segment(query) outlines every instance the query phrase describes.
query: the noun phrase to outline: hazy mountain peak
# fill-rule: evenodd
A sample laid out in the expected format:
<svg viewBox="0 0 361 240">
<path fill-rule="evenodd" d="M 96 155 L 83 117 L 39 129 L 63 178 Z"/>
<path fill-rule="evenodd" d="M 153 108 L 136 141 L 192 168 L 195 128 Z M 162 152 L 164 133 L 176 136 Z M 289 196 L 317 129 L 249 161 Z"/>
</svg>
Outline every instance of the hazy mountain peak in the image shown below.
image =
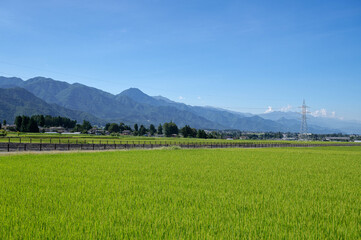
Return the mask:
<svg viewBox="0 0 361 240">
<path fill-rule="evenodd" d="M 40 81 L 57 81 L 53 79 L 40 76 L 36 76 L 38 77 L 29 78 L 31 79 L 26 80 L 27 82 Z"/>
<path fill-rule="evenodd" d="M 141 89 L 135 88 L 130 88 L 128 89 L 127 89 L 123 91 L 119 94 L 117 95 L 122 95 L 131 96 L 129 97 L 133 96 L 137 97 L 138 96 L 142 96 L 147 95 L 140 90 Z"/>
<path fill-rule="evenodd" d="M 20 86 L 25 82 L 20 78 L 14 77 L 4 77 L 0 76 L 0 87 L 5 88 Z"/>
</svg>

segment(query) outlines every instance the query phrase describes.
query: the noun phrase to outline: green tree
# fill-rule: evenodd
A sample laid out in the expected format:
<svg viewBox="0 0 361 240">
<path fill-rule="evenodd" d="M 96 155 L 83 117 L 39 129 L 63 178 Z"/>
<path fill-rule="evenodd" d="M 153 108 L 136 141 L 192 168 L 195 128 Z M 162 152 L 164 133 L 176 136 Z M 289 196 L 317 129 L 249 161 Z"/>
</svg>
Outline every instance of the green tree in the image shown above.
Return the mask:
<svg viewBox="0 0 361 240">
<path fill-rule="evenodd" d="M 165 136 L 169 137 L 173 135 L 174 134 L 178 134 L 178 130 L 179 132 L 177 125 L 171 121 L 170 123 L 165 123 L 163 124 L 163 128 Z"/>
<path fill-rule="evenodd" d="M 118 124 L 114 123 L 111 123 L 108 129 L 108 131 L 111 133 L 115 133 L 113 132 L 118 133 L 120 130 Z"/>
<path fill-rule="evenodd" d="M 156 132 L 155 126 L 152 124 L 150 124 L 149 131 L 150 135 L 153 136 Z"/>
<path fill-rule="evenodd" d="M 139 136 L 143 136 L 144 135 L 147 133 L 147 130 L 142 124 L 139 129 Z"/>
<path fill-rule="evenodd" d="M 184 127 L 180 129 L 181 134 L 182 132 L 183 137 L 187 138 L 188 137 L 196 137 L 197 133 L 197 130 L 192 128 L 188 125 L 185 125 Z"/>
<path fill-rule="evenodd" d="M 110 127 L 110 123 L 106 123 L 104 130 L 107 131 L 108 131 L 109 127 Z"/>
<path fill-rule="evenodd" d="M 163 134 L 163 128 L 161 124 L 159 124 L 158 129 L 157 133 L 158 131 L 158 134 Z"/>
<path fill-rule="evenodd" d="M 39 123 L 38 121 L 39 126 L 44 127 L 45 123 L 45 119 L 44 115 L 40 115 Z"/>
<path fill-rule="evenodd" d="M 7 122 L 6 120 L 3 120 L 3 125 L 6 126 Z"/>
<path fill-rule="evenodd" d="M 44 118 L 44 115 L 34 115 L 30 118 L 32 118 L 37 122 L 38 126 L 43 127 L 59 127 L 70 128 L 74 128 L 76 124 L 76 120 L 72 120 L 68 118 L 59 116 L 55 117 L 53 117 L 49 115 L 46 115 Z"/>
<path fill-rule="evenodd" d="M 20 132 L 27 132 L 29 131 L 29 127 L 30 119 L 28 116 L 24 116 L 23 114 L 22 119 L 20 130 Z"/>
<path fill-rule="evenodd" d="M 137 136 L 138 134 L 139 129 L 138 128 L 138 124 L 134 124 L 134 135 Z"/>
<path fill-rule="evenodd" d="M 82 132 L 83 130 L 83 129 L 82 125 L 78 124 L 75 124 L 77 125 L 73 128 L 73 132 Z"/>
<path fill-rule="evenodd" d="M 120 122 L 119 127 L 120 132 L 124 131 L 125 129 L 126 131 L 126 127 L 124 123 L 122 122 Z"/>
<path fill-rule="evenodd" d="M 203 130 L 198 130 L 197 133 L 197 138 L 202 138 L 206 139 L 207 137 L 207 135 L 205 131 Z"/>
<path fill-rule="evenodd" d="M 82 126 L 83 130 L 87 131 L 91 129 L 92 127 L 92 126 L 89 121 L 83 120 L 83 122 Z"/>
<path fill-rule="evenodd" d="M 131 127 L 128 125 L 124 125 L 124 130 L 127 130 L 132 131 Z"/>
<path fill-rule="evenodd" d="M 16 130 L 19 131 L 20 131 L 22 123 L 22 116 L 16 116 L 15 121 L 16 122 L 14 122 L 16 126 Z"/>
<path fill-rule="evenodd" d="M 34 118 L 30 118 L 28 129 L 28 132 L 36 133 L 39 132 L 38 124 L 37 123 Z"/>
</svg>

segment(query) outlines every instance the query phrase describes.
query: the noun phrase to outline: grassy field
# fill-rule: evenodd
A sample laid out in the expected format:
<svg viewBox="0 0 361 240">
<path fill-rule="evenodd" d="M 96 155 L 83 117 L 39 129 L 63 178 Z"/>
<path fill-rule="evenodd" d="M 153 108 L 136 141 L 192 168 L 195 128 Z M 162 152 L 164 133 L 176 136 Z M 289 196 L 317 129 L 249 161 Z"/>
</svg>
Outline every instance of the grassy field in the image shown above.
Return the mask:
<svg viewBox="0 0 361 240">
<path fill-rule="evenodd" d="M 0 239 L 86 239 L 115 238 L 157 239 L 161 238 L 182 239 L 277 239 L 281 238 L 294 239 L 358 239 L 361 235 L 361 147 L 325 147 L 324 148 L 250 149 L 150 150 L 89 153 L 27 154 L 0 155 Z"/>
</svg>

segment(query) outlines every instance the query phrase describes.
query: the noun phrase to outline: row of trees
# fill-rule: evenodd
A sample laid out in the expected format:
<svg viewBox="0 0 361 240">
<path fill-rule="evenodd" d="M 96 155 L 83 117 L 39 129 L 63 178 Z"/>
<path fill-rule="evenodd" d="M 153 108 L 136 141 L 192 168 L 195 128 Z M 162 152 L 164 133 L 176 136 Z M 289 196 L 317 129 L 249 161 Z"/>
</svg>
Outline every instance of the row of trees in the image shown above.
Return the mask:
<svg viewBox="0 0 361 240">
<path fill-rule="evenodd" d="M 185 138 L 189 137 L 196 138 L 213 138 L 213 136 L 212 135 L 208 135 L 205 131 L 200 129 L 198 130 L 194 128 L 192 128 L 188 125 L 185 125 L 184 127 L 180 129 L 180 131 Z"/>
<path fill-rule="evenodd" d="M 180 129 L 178 127 L 175 123 L 171 121 L 172 122 L 167 122 L 163 124 L 159 124 L 157 128 L 152 124 L 148 128 L 143 125 L 138 126 L 138 124 L 134 124 L 133 130 L 130 126 L 120 123 L 121 124 L 113 123 L 106 123 L 105 130 L 111 133 L 121 133 L 126 130 L 129 130 L 135 136 L 143 136 L 148 134 L 152 136 L 156 134 L 162 135 L 163 133 L 166 137 L 170 137 L 181 133 L 184 137 L 201 138 L 214 138 L 213 134 L 208 134 L 203 130 L 198 130 L 187 125 Z"/>
<path fill-rule="evenodd" d="M 174 122 L 170 121 L 163 124 L 159 124 L 158 129 L 151 123 L 148 129 L 143 125 L 134 124 L 134 130 L 129 126 L 122 123 L 118 124 L 114 123 L 107 123 L 105 126 L 105 130 L 111 133 L 119 133 L 128 130 L 136 136 L 143 136 L 149 133 L 152 137 L 155 134 L 163 134 L 168 137 L 176 135 L 180 133 L 185 137 L 202 138 L 208 138 L 209 137 L 204 130 L 198 130 L 187 125 L 179 130 L 178 126 Z M 76 121 L 68 118 L 57 116 L 59 117 L 53 117 L 49 115 L 34 115 L 30 117 L 24 115 L 22 116 L 16 116 L 15 120 L 16 130 L 22 132 L 39 132 L 39 127 L 57 127 L 72 128 L 74 132 L 80 132 L 85 133 L 92 128 L 91 122 L 84 120 L 82 124 L 76 124 Z"/>
<path fill-rule="evenodd" d="M 39 132 L 39 130 L 37 122 L 34 117 L 31 117 L 23 115 L 24 116 L 16 116 L 15 120 L 16 130 L 22 132 L 35 132 L 33 133 Z"/>
<path fill-rule="evenodd" d="M 181 134 L 186 138 L 237 138 L 244 137 L 248 139 L 258 140 L 277 139 L 282 139 L 283 137 L 297 139 L 298 137 L 298 133 L 284 133 L 278 132 L 252 133 L 242 132 L 238 130 L 228 130 L 208 132 L 200 129 L 191 128 L 188 124 L 179 129 L 173 121 L 160 124 L 157 128 L 152 124 L 150 124 L 149 128 L 143 125 L 134 124 L 133 129 L 130 126 L 123 123 L 118 124 L 114 123 L 107 123 L 105 126 L 105 130 L 111 133 L 121 133 L 126 130 L 127 130 L 135 136 L 153 135 L 157 134 L 164 135 L 168 137 Z M 64 117 L 53 117 L 49 115 L 34 115 L 30 117 L 23 115 L 21 116 L 16 116 L 15 121 L 16 131 L 25 132 L 39 132 L 39 127 L 62 127 L 70 129 L 75 132 L 88 133 L 86 132 L 92 128 L 91 122 L 84 120 L 82 124 L 77 124 L 77 121 Z M 309 136 L 309 140 L 323 140 L 327 137 L 335 137 L 350 136 L 339 133 L 337 134 L 313 134 Z M 351 140 L 361 139 L 361 136 L 351 136 Z M 0 130 L 2 126 L 7 124 L 5 119 L 0 126 Z"/>
<path fill-rule="evenodd" d="M 59 116 L 55 117 L 49 115 L 43 116 L 45 115 L 34 115 L 30 117 L 29 116 L 21 115 L 23 116 L 18 115 L 20 116 L 16 116 L 14 124 L 16 125 L 16 131 L 25 132 L 39 132 L 39 126 L 42 127 L 62 127 L 70 129 L 76 127 L 76 120 L 72 120 L 68 118 Z M 6 124 L 6 122 L 4 119 L 4 124 Z M 82 125 L 77 124 L 80 126 Z"/>
<path fill-rule="evenodd" d="M 45 115 L 34 115 L 30 118 L 34 118 L 34 119 L 40 127 L 63 127 L 69 129 L 69 128 L 73 128 L 75 127 L 77 122 L 76 120 L 72 120 L 69 118 L 59 116 L 55 117 L 49 115 L 43 116 Z"/>
<path fill-rule="evenodd" d="M 160 123 L 157 129 L 153 124 L 150 124 L 149 128 L 148 128 L 143 125 L 138 126 L 138 124 L 134 124 L 133 129 L 129 126 L 124 124 L 125 123 L 116 124 L 118 123 L 107 123 L 105 126 L 104 130 L 108 131 L 111 133 L 120 133 L 126 130 L 130 131 L 133 135 L 138 136 L 143 136 L 148 134 L 152 136 L 155 134 L 163 134 L 163 131 L 166 136 L 171 136 L 174 134 L 178 134 L 178 128 L 176 124 L 172 122 L 168 123 L 164 123 L 162 126 Z"/>
<path fill-rule="evenodd" d="M 119 125 L 116 123 L 107 123 L 105 126 L 104 130 L 109 131 L 111 133 L 117 133 L 122 132 L 126 130 L 128 130 L 132 131 L 131 127 L 121 122 Z"/>
</svg>

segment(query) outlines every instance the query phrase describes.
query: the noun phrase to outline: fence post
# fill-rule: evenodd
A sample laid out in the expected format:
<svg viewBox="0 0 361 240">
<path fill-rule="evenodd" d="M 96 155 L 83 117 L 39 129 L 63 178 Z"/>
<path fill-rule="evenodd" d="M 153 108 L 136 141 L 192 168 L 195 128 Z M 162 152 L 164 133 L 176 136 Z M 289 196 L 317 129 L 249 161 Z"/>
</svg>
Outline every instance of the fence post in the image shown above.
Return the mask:
<svg viewBox="0 0 361 240">
<path fill-rule="evenodd" d="M 9 153 L 10 149 L 10 143 L 8 143 L 7 146 L 7 150 Z"/>
</svg>

